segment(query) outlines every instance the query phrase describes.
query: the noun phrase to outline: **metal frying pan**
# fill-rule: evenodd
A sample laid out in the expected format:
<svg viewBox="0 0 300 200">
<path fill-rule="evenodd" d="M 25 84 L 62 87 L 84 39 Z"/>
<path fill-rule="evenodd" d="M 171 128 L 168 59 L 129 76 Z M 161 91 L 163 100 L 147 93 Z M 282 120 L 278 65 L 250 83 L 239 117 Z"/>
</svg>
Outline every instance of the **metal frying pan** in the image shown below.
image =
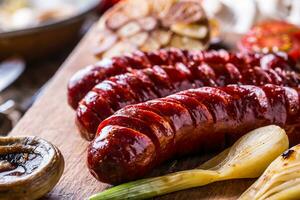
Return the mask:
<svg viewBox="0 0 300 200">
<path fill-rule="evenodd" d="M 20 30 L 16 30 L 7 32 L 0 32 L 0 60 L 8 57 L 15 56 L 21 56 L 27 60 L 40 59 L 50 54 L 54 53 L 58 51 L 68 44 L 72 42 L 77 37 L 80 30 L 88 14 L 96 8 L 99 4 L 99 0 L 67 0 L 70 1 L 81 8 L 79 12 L 72 16 L 68 18 L 55 21 L 50 23 L 39 25 L 35 27 Z"/>
</svg>

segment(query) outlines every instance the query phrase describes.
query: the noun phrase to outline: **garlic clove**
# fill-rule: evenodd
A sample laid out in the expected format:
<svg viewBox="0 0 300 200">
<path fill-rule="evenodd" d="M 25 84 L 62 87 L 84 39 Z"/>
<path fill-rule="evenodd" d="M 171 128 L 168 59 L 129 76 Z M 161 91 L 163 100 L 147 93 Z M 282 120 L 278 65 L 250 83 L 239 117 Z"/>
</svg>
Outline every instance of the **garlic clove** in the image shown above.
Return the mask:
<svg viewBox="0 0 300 200">
<path fill-rule="evenodd" d="M 115 56 L 119 56 L 125 53 L 129 53 L 133 52 L 137 50 L 137 46 L 134 45 L 128 41 L 120 41 L 114 45 L 107 51 L 103 54 L 103 57 L 107 58 L 111 58 Z"/>
<path fill-rule="evenodd" d="M 201 50 L 205 49 L 205 46 L 198 40 L 186 37 L 187 36 L 182 37 L 177 35 L 174 35 L 171 40 L 170 45 L 171 47 L 182 48 L 180 49 L 197 50 Z"/>
<path fill-rule="evenodd" d="M 133 21 L 130 22 L 122 26 L 117 32 L 117 33 L 120 37 L 125 38 L 132 36 L 135 34 L 136 34 L 141 31 L 141 27 L 137 22 Z"/>
<path fill-rule="evenodd" d="M 148 15 L 150 11 L 150 7 L 149 2 L 148 0 L 144 1 L 138 0 L 132 0 L 124 2 L 123 12 L 132 19 L 137 19 Z"/>
<path fill-rule="evenodd" d="M 147 39 L 144 45 L 143 45 L 139 48 L 143 51 L 152 51 L 156 50 L 160 48 L 160 43 L 156 40 L 153 38 L 151 37 Z"/>
<path fill-rule="evenodd" d="M 158 24 L 157 19 L 153 18 L 155 17 L 149 16 L 148 17 L 142 18 L 138 20 L 139 25 L 141 26 L 143 30 L 147 31 L 151 31 L 156 28 L 157 24 Z"/>
<path fill-rule="evenodd" d="M 151 37 L 155 40 L 161 45 L 164 46 L 168 44 L 169 44 L 170 41 L 172 36 L 172 32 L 171 31 L 161 30 L 163 29 L 158 29 L 156 30 L 151 33 Z"/>
<path fill-rule="evenodd" d="M 115 12 L 113 13 L 107 18 L 106 22 L 106 26 L 110 29 L 114 30 L 118 29 L 129 21 L 129 17 L 122 12 Z"/>
<path fill-rule="evenodd" d="M 162 16 L 162 24 L 166 27 L 170 27 L 172 24 L 177 23 L 183 23 L 187 24 L 199 22 L 207 19 L 204 11 L 199 1 L 190 0 L 186 0 L 184 1 L 179 1 L 173 4 L 169 9 L 167 13 L 163 18 Z"/>
<path fill-rule="evenodd" d="M 208 27 L 206 26 L 201 25 L 197 24 L 191 24 L 178 23 L 171 25 L 171 30 L 176 33 L 180 35 L 189 37 L 198 39 L 202 39 L 206 37 L 207 37 L 208 33 Z"/>
<path fill-rule="evenodd" d="M 141 45 L 145 44 L 146 40 L 150 37 L 149 36 L 148 32 L 141 32 L 139 33 L 138 33 L 128 38 L 128 41 L 134 45 L 139 46 L 143 46 Z"/>
<path fill-rule="evenodd" d="M 105 35 L 104 30 L 101 35 L 99 36 L 101 36 L 96 48 L 95 49 L 94 51 L 95 55 L 100 56 L 106 51 L 108 50 L 117 42 L 118 38 L 114 33 L 109 32 L 106 34 Z"/>
</svg>

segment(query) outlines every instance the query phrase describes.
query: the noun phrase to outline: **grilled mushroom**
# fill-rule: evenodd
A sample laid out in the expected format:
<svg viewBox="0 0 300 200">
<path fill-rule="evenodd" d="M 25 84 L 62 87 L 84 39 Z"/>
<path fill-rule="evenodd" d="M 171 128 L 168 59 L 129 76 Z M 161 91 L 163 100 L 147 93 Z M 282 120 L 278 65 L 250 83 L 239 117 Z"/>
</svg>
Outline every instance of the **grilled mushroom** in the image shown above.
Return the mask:
<svg viewBox="0 0 300 200">
<path fill-rule="evenodd" d="M 44 140 L 36 137 L 0 137 L 0 199 L 37 199 L 50 192 L 59 180 L 63 172 L 64 166 L 64 160 L 61 153 L 55 146 Z"/>
</svg>

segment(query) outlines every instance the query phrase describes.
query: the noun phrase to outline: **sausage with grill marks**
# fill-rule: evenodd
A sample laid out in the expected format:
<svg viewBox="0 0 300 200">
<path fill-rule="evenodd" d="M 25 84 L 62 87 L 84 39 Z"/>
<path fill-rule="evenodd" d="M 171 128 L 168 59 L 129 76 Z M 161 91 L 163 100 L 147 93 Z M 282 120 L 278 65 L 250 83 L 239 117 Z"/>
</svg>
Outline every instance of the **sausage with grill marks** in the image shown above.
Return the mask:
<svg viewBox="0 0 300 200">
<path fill-rule="evenodd" d="M 217 66 L 223 65 L 227 63 L 231 63 L 235 65 L 242 65 L 249 64 L 252 66 L 265 66 L 262 68 L 271 68 L 278 67 L 289 70 L 296 64 L 285 55 L 275 55 L 249 54 L 230 53 L 224 50 L 216 51 L 189 51 L 172 48 L 170 49 L 164 49 L 151 52 L 142 52 L 138 51 L 134 53 L 125 56 L 115 57 L 111 59 L 104 59 L 93 65 L 87 67 L 77 72 L 70 80 L 68 86 L 68 101 L 71 106 L 76 109 L 80 100 L 98 83 L 112 76 L 132 71 L 134 69 L 139 69 L 150 68 L 156 65 L 173 65 L 179 62 L 184 64 L 195 63 L 200 64 L 201 62 L 205 62 L 210 65 Z"/>
<path fill-rule="evenodd" d="M 129 72 L 134 69 L 140 69 L 152 67 L 154 65 L 162 65 L 173 64 L 177 62 L 181 62 L 186 63 L 186 58 L 185 51 L 176 49 L 172 49 L 168 50 L 161 50 L 147 53 L 139 51 L 124 56 L 116 57 L 109 59 L 106 58 L 102 60 L 79 71 L 73 75 L 68 84 L 68 101 L 72 108 L 76 109 L 80 100 L 98 83 L 111 76 L 112 76 Z"/>
<path fill-rule="evenodd" d="M 206 152 L 218 149 L 223 149 L 249 131 L 259 127 L 274 124 L 284 127 L 292 145 L 300 141 L 299 127 L 300 117 L 299 95 L 300 90 L 291 88 L 268 84 L 262 87 L 246 85 L 231 85 L 223 87 L 204 87 L 185 91 L 163 98 L 149 101 L 134 105 L 127 106 L 102 122 L 99 126 L 96 137 L 89 147 L 88 152 L 88 166 L 90 171 L 99 181 L 115 184 L 140 178 L 165 161 L 179 156 L 201 152 Z"/>
<path fill-rule="evenodd" d="M 210 65 L 205 63 L 189 65 L 185 65 L 178 62 L 175 66 L 153 66 L 155 67 L 139 70 L 135 70 L 130 73 L 114 76 L 96 85 L 85 97 L 79 104 L 76 115 L 76 123 L 83 137 L 88 140 L 93 139 L 100 122 L 124 106 L 138 103 L 157 98 L 160 98 L 181 91 L 192 88 L 197 88 L 203 86 L 224 86 L 230 84 L 240 84 L 263 85 L 270 83 L 274 84 L 294 87 L 298 87 L 300 81 L 300 77 L 296 72 L 284 70 L 278 67 L 274 69 L 270 68 L 264 69 L 261 67 L 254 67 L 250 65 L 236 65 L 229 63 L 222 65 Z"/>
</svg>

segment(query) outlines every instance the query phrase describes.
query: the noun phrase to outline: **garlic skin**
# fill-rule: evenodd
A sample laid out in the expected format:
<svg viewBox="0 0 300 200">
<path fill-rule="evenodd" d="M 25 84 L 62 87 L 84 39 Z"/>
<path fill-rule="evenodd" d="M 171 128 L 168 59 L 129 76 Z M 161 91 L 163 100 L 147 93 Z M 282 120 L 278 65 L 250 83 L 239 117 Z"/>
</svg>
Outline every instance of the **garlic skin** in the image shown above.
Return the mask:
<svg viewBox="0 0 300 200">
<path fill-rule="evenodd" d="M 237 0 L 203 0 L 203 7 L 209 18 L 213 18 L 219 21 L 222 26 L 219 26 L 222 28 L 221 32 L 232 32 L 240 34 L 244 34 L 255 24 L 261 21 L 268 20 L 283 20 L 296 25 L 300 25 L 300 1 L 298 0 Z"/>
<path fill-rule="evenodd" d="M 279 20 L 283 18 L 288 15 L 289 11 L 288 7 L 287 2 L 286 0 L 263 0 L 265 1 L 256 0 L 257 6 L 260 13 L 260 15 L 262 19 L 260 20 L 267 19 L 275 19 Z"/>
<path fill-rule="evenodd" d="M 203 0 L 203 6 L 205 11 L 210 18 L 214 18 L 218 20 L 221 25 L 220 28 L 222 29 L 221 32 L 233 32 L 241 34 L 246 33 L 253 25 L 256 20 L 258 12 L 256 6 L 255 0 L 242 0 L 244 1 L 236 0 Z"/>
<path fill-rule="evenodd" d="M 257 200 L 261 200 L 265 199 L 272 200 L 297 199 L 299 199 L 300 193 L 300 143 L 292 148 L 286 151 L 276 159 L 272 162 L 262 175 L 249 189 L 242 194 L 239 200 L 246 200 L 250 199 Z"/>
<path fill-rule="evenodd" d="M 291 9 L 289 15 L 288 14 L 287 19 L 290 23 L 300 26 L 300 1 L 298 0 L 289 0 L 292 1 L 290 5 L 291 7 Z"/>
</svg>

